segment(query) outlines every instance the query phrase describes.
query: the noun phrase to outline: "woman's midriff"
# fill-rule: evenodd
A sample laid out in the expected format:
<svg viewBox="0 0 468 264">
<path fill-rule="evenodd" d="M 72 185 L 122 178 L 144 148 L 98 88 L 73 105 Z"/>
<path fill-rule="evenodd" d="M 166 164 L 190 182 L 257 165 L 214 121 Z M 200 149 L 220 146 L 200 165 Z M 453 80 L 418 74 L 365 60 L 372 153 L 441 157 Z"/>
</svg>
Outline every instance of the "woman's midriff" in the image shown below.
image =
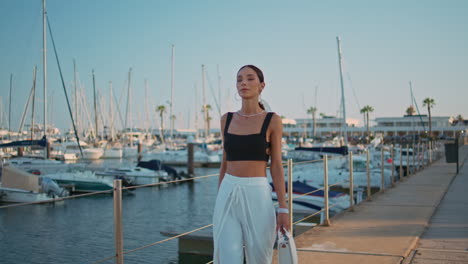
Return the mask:
<svg viewBox="0 0 468 264">
<path fill-rule="evenodd" d="M 266 176 L 266 172 L 267 162 L 263 161 L 227 161 L 227 164 L 226 173 L 236 176 L 241 177 L 264 177 Z"/>
</svg>

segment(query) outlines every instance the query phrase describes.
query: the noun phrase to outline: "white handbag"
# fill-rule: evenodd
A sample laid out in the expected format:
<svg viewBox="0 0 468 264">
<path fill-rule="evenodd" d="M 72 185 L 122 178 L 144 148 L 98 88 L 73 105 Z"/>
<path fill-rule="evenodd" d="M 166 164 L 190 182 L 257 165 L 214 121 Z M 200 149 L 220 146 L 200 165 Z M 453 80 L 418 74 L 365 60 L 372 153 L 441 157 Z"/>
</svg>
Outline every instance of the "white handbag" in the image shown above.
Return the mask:
<svg viewBox="0 0 468 264">
<path fill-rule="evenodd" d="M 298 258 L 295 244 L 294 239 L 290 233 L 282 227 L 283 231 L 282 233 L 281 230 L 278 230 L 278 239 L 277 243 L 278 257 L 278 263 L 281 264 L 298 264 Z"/>
</svg>

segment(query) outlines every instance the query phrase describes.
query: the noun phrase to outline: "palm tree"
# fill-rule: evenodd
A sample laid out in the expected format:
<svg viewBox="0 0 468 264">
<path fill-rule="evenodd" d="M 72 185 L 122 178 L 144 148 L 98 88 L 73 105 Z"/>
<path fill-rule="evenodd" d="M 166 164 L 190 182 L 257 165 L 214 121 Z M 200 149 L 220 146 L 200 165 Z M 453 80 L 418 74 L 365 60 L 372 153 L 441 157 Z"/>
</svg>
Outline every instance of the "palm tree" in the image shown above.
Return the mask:
<svg viewBox="0 0 468 264">
<path fill-rule="evenodd" d="M 309 107 L 311 108 L 307 109 L 307 114 L 311 114 L 312 115 L 313 125 L 313 138 L 317 137 L 316 136 L 316 120 L 315 116 L 317 109 L 316 107 Z"/>
<path fill-rule="evenodd" d="M 373 112 L 374 110 L 373 106 L 367 105 L 360 110 L 360 113 L 365 114 L 365 118 L 367 130 L 367 145 L 369 142 L 369 138 L 370 134 L 369 127 L 369 112 Z"/>
<path fill-rule="evenodd" d="M 457 123 L 459 126 L 462 126 L 464 122 L 464 119 L 462 115 L 460 114 L 459 113 L 456 117 Z"/>
<path fill-rule="evenodd" d="M 429 136 L 432 140 L 432 121 L 431 110 L 430 110 L 435 104 L 435 100 L 433 98 L 429 98 L 429 97 L 423 100 L 423 106 L 426 106 L 428 111 L 429 123 Z"/>
<path fill-rule="evenodd" d="M 156 112 L 158 112 L 160 117 L 160 135 L 162 143 L 164 143 L 164 125 L 163 120 L 164 122 L 164 113 L 166 112 L 166 108 L 165 105 L 160 105 L 156 107 Z"/>
<path fill-rule="evenodd" d="M 415 110 L 414 106 L 412 105 L 411 105 L 406 109 L 406 113 L 409 117 L 410 116 L 414 115 L 416 111 Z"/>
</svg>

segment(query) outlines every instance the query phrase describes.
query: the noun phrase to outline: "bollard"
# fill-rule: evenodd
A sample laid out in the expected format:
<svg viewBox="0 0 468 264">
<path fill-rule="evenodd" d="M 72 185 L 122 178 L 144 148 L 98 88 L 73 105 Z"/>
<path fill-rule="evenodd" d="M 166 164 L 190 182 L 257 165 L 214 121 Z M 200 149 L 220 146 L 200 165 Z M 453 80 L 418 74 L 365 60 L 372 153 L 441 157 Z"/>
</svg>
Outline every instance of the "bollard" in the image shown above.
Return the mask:
<svg viewBox="0 0 468 264">
<path fill-rule="evenodd" d="M 329 213 L 329 198 L 328 175 L 328 155 L 325 155 L 324 158 L 324 193 L 325 219 L 323 225 L 326 226 L 330 226 Z"/>
<path fill-rule="evenodd" d="M 114 180 L 113 200 L 114 202 L 114 234 L 115 238 L 116 258 L 116 264 L 124 264 L 123 247 L 123 236 L 122 213 L 122 180 Z"/>
<path fill-rule="evenodd" d="M 140 162 L 142 158 L 142 153 L 141 155 L 142 149 L 142 144 L 139 142 L 137 145 L 137 154 L 138 152 L 137 157 L 138 162 Z"/>
<path fill-rule="evenodd" d="M 350 211 L 354 211 L 354 193 L 353 174 L 353 156 L 352 152 L 349 152 L 349 179 L 350 185 L 349 189 L 350 203 Z"/>
<path fill-rule="evenodd" d="M 288 159 L 288 206 L 289 214 L 290 228 L 290 232 L 293 236 L 294 233 L 293 232 L 293 183 L 292 179 L 293 173 L 293 161 L 292 159 Z"/>
<path fill-rule="evenodd" d="M 393 144 L 391 146 L 391 156 L 392 164 L 391 171 L 392 169 L 391 176 L 391 186 L 393 187 L 395 184 L 395 169 L 394 156 L 394 152 L 395 150 Z"/>
<path fill-rule="evenodd" d="M 46 146 L 46 159 L 50 159 L 51 147 L 50 143 L 51 142 L 47 141 Z"/>
<path fill-rule="evenodd" d="M 187 170 L 188 169 L 187 173 L 189 177 L 193 177 L 194 175 L 194 144 L 192 143 L 188 143 L 187 147 L 188 155 L 188 160 L 187 162 L 188 166 Z"/>
<path fill-rule="evenodd" d="M 403 159 L 402 150 L 402 146 L 400 143 L 400 161 L 399 176 L 399 181 L 401 181 L 404 175 L 403 172 L 403 163 L 402 165 Z"/>
<path fill-rule="evenodd" d="M 24 148 L 22 147 L 18 147 L 17 150 L 17 155 L 18 157 L 22 157 L 24 153 Z"/>
<path fill-rule="evenodd" d="M 385 187 L 384 170 L 384 149 L 382 145 L 381 152 L 381 188 L 380 188 L 383 193 L 385 191 Z"/>
<path fill-rule="evenodd" d="M 367 184 L 367 200 L 371 200 L 371 189 L 370 184 L 371 186 L 370 171 L 370 158 L 369 149 L 367 149 L 366 152 L 366 166 Z"/>
</svg>

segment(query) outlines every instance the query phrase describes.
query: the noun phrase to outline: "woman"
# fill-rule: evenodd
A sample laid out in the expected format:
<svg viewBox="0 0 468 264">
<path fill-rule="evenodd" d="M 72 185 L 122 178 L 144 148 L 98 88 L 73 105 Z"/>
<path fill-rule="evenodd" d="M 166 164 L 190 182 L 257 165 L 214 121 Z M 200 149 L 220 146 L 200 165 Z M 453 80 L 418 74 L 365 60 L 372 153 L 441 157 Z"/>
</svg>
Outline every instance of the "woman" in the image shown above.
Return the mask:
<svg viewBox="0 0 468 264">
<path fill-rule="evenodd" d="M 281 118 L 273 113 L 266 113 L 259 99 L 265 85 L 262 71 L 253 65 L 247 65 L 240 68 L 237 75 L 237 91 L 242 100 L 242 106 L 240 110 L 234 113 L 226 113 L 221 119 L 221 127 L 224 145 L 223 159 L 220 170 L 219 183 L 219 189 L 213 217 L 214 255 L 214 263 L 221 264 L 242 264 L 244 260 L 244 252 L 248 264 L 255 264 L 271 263 L 276 231 L 281 227 L 290 230 L 289 215 L 285 199 L 285 188 L 281 154 L 282 125 Z M 266 166 L 271 155 L 271 162 L 270 170 L 279 203 L 278 215 L 275 215 L 271 194 L 271 188 L 266 177 Z"/>
</svg>

